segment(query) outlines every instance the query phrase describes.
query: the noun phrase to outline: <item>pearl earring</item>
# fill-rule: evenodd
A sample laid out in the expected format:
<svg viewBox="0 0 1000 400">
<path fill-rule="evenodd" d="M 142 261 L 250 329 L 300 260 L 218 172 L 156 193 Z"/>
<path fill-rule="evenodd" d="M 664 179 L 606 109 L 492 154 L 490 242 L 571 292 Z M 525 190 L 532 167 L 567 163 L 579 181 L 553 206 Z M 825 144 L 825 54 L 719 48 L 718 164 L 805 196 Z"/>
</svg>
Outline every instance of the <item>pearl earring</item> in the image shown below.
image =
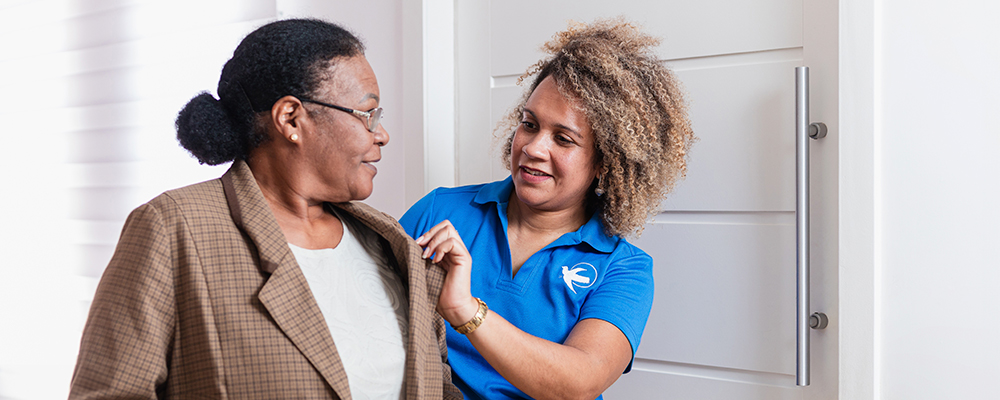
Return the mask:
<svg viewBox="0 0 1000 400">
<path fill-rule="evenodd" d="M 602 181 L 600 177 L 598 177 L 598 182 L 597 186 L 594 191 L 595 194 L 600 197 L 601 196 L 604 194 L 604 190 L 601 187 L 601 181 Z"/>
<path fill-rule="evenodd" d="M 298 135 L 293 133 L 289 138 L 290 140 L 294 142 L 298 140 Z"/>
</svg>

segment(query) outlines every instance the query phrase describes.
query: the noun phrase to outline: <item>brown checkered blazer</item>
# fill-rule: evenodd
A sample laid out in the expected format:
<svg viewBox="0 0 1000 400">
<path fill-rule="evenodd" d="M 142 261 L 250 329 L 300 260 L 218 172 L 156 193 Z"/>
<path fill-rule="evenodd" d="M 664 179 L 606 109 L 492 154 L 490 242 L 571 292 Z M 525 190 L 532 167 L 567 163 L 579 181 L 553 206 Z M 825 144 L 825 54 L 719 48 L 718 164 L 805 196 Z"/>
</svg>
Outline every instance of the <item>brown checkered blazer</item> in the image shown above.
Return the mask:
<svg viewBox="0 0 1000 400">
<path fill-rule="evenodd" d="M 274 217 L 246 163 L 237 160 L 224 177 L 164 193 L 133 211 L 127 220 L 114 255 L 101 280 L 89 313 L 71 386 L 70 399 L 112 398 L 289 399 L 351 399 L 347 377 L 324 319 Z M 433 310 L 445 273 L 420 258 L 421 249 L 411 240 L 394 219 L 363 204 L 354 202 L 335 205 L 378 233 L 409 290 L 409 325 L 405 389 L 406 399 L 463 398 L 451 381 L 442 319 Z"/>
</svg>

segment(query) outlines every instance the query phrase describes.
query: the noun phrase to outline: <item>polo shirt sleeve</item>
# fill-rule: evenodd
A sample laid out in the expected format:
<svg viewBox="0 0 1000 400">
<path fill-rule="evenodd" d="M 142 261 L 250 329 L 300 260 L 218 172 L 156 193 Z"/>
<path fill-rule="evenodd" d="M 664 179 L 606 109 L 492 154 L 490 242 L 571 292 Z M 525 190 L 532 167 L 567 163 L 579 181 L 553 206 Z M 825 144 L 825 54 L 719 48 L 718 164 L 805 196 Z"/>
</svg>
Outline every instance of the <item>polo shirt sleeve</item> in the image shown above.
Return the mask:
<svg viewBox="0 0 1000 400">
<path fill-rule="evenodd" d="M 606 321 L 618 327 L 630 342 L 632 348 L 633 358 L 637 349 L 652 306 L 654 290 L 652 271 L 653 261 L 651 257 L 640 250 L 633 254 L 614 260 L 606 269 L 604 278 L 598 289 L 591 294 L 582 307 L 580 319 L 594 318 Z M 625 372 L 632 368 L 630 363 Z"/>
<path fill-rule="evenodd" d="M 435 200 L 438 189 L 435 189 L 410 207 L 402 217 L 398 221 L 405 231 L 414 239 L 423 234 L 436 224 L 434 216 L 434 210 Z"/>
</svg>

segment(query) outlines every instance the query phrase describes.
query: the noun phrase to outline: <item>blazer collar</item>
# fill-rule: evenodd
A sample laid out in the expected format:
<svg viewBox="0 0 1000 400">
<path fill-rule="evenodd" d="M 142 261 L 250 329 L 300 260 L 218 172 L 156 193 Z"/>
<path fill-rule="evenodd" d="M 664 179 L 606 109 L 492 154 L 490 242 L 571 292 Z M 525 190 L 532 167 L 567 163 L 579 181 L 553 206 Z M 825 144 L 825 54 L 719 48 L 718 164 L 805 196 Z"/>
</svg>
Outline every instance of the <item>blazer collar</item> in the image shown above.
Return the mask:
<svg viewBox="0 0 1000 400">
<path fill-rule="evenodd" d="M 258 295 L 259 300 L 278 326 L 296 347 L 312 364 L 341 399 L 351 399 L 350 390 L 345 370 L 321 312 L 274 216 L 247 164 L 238 159 L 221 179 L 233 220 L 237 227 L 249 237 L 257 251 L 260 269 L 268 276 Z"/>
<path fill-rule="evenodd" d="M 232 217 L 238 228 L 245 232 L 256 245 L 260 262 L 260 267 L 265 273 L 272 274 L 281 264 L 294 263 L 294 256 L 288 247 L 287 242 L 250 169 L 244 161 L 238 159 L 221 179 Z"/>
<path fill-rule="evenodd" d="M 257 248 L 261 271 L 272 275 L 282 264 L 295 262 L 294 256 L 288 248 L 287 241 L 283 234 L 277 235 L 281 231 L 250 169 L 244 161 L 238 159 L 221 179 L 231 214 L 235 224 L 251 238 Z M 374 231 L 385 240 L 394 245 L 390 246 L 396 262 L 403 266 L 409 258 L 409 237 L 392 217 L 361 202 L 333 203 L 332 205 L 356 218 Z M 409 281 L 409 268 L 398 268 L 404 281 Z"/>
<path fill-rule="evenodd" d="M 247 164 L 238 159 L 221 179 L 232 217 L 237 227 L 247 235 L 256 247 L 262 272 L 270 275 L 257 296 L 280 328 L 320 372 L 342 400 L 351 398 L 346 376 L 338 353 L 321 312 L 275 218 Z M 408 289 L 410 329 L 408 335 L 406 370 L 407 398 L 433 389 L 426 386 L 428 382 L 440 381 L 438 350 L 436 341 L 427 341 L 424 335 L 433 335 L 434 304 L 438 293 L 428 293 L 427 270 L 431 265 L 420 258 L 421 250 L 392 217 L 360 202 L 330 204 L 349 214 L 379 235 L 393 265 Z M 436 267 L 430 267 L 437 281 L 443 281 L 444 272 Z"/>
</svg>

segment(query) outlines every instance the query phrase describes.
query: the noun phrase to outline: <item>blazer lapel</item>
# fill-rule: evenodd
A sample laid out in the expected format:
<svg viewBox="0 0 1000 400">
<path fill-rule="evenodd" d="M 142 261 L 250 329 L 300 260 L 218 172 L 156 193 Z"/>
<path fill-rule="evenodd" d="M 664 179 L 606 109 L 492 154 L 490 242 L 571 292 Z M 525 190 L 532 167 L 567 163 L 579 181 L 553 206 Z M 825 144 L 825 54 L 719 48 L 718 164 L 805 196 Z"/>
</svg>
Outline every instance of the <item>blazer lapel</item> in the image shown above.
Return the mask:
<svg viewBox="0 0 1000 400">
<path fill-rule="evenodd" d="M 421 250 L 392 217 L 360 202 L 336 203 L 337 207 L 349 213 L 384 238 L 391 249 L 390 256 L 394 256 L 404 281 L 408 283 L 409 309 L 409 325 L 406 367 L 406 399 L 440 398 L 442 385 L 441 356 L 433 323 L 437 316 L 434 309 L 437 299 L 436 294 L 432 299 L 428 298 L 427 267 L 436 268 L 421 258 Z"/>
<path fill-rule="evenodd" d="M 351 399 L 347 377 L 327 325 L 302 273 L 281 231 L 248 166 L 243 161 L 237 160 L 222 178 L 223 185 L 232 216 L 238 227 L 248 235 L 256 247 L 262 272 L 270 275 L 257 296 L 278 326 L 299 350 L 316 368 L 341 399 Z"/>
</svg>

